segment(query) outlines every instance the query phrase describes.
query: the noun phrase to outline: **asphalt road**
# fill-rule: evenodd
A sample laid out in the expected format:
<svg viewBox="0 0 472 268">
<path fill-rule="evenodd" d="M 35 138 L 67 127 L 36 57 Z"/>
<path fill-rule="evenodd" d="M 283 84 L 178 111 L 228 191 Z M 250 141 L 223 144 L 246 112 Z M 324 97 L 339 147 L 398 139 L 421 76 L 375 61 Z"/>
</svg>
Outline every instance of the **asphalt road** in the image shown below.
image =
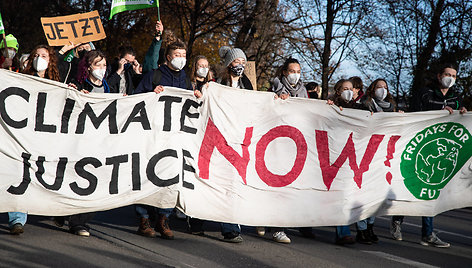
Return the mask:
<svg viewBox="0 0 472 268">
<path fill-rule="evenodd" d="M 130 206 L 104 212 L 98 212 L 91 224 L 91 236 L 87 238 L 73 235 L 67 232 L 67 227 L 57 228 L 49 217 L 29 216 L 24 235 L 16 236 L 10 235 L 7 223 L 7 216 L 4 212 L 0 217 L 0 267 L 194 267 L 472 267 L 472 209 L 460 209 L 447 212 L 435 217 L 435 229 L 441 239 L 451 243 L 451 248 L 441 249 L 419 245 L 421 222 L 420 217 L 406 217 L 403 226 L 403 241 L 395 241 L 391 239 L 388 231 L 389 217 L 377 217 L 375 230 L 381 241 L 375 245 L 360 245 L 338 246 L 334 244 L 334 227 L 313 228 L 317 239 L 309 239 L 301 237 L 295 228 L 286 231 L 293 243 L 287 245 L 273 242 L 269 232 L 262 238 L 257 236 L 254 227 L 243 227 L 244 242 L 240 244 L 231 244 L 220 241 L 219 225 L 211 222 L 205 224 L 205 237 L 187 234 L 185 221 L 174 218 L 170 222 L 177 238 L 171 241 L 158 238 L 147 238 L 136 235 L 137 223 L 133 208 Z M 351 225 L 351 229 L 355 235 L 355 228 Z"/>
</svg>

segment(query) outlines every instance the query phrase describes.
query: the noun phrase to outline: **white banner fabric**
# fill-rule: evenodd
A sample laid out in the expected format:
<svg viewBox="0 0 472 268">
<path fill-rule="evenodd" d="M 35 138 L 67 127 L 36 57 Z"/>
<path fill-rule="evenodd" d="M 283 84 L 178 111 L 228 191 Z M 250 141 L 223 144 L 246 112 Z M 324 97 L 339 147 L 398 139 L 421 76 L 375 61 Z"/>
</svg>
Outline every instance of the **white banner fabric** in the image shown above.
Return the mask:
<svg viewBox="0 0 472 268">
<path fill-rule="evenodd" d="M 448 210 L 472 205 L 472 154 L 472 115 L 437 111 L 414 113 L 375 113 L 329 106 L 324 101 L 294 98 L 286 100 L 276 99 L 272 93 L 232 89 L 211 82 L 201 99 L 195 99 L 193 92 L 168 87 L 160 94 L 151 93 L 129 96 L 110 94 L 84 94 L 56 82 L 0 70 L 0 162 L 0 207 L 2 212 L 19 211 L 43 215 L 67 215 L 85 212 L 106 210 L 135 203 L 142 203 L 164 208 L 177 207 L 191 217 L 256 226 L 278 226 L 282 227 L 342 225 L 375 215 L 403 215 L 432 216 Z"/>
</svg>

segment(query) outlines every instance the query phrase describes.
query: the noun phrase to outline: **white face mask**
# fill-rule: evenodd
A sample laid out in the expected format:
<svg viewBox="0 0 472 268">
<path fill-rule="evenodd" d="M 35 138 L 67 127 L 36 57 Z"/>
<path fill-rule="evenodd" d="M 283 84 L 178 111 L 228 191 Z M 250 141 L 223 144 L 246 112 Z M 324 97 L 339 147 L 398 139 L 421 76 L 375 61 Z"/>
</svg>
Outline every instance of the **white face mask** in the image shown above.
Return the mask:
<svg viewBox="0 0 472 268">
<path fill-rule="evenodd" d="M 171 63 L 170 63 L 173 68 L 179 71 L 183 69 L 185 67 L 186 63 L 186 58 L 184 57 L 176 57 L 171 60 Z"/>
<path fill-rule="evenodd" d="M 353 95 L 353 91 L 351 90 L 344 90 L 341 94 L 341 98 L 347 102 L 350 102 L 352 99 Z"/>
<path fill-rule="evenodd" d="M 97 79 L 101 81 L 102 81 L 105 75 L 106 71 L 105 67 L 104 69 L 95 69 L 92 71 L 92 75 Z"/>
<path fill-rule="evenodd" d="M 16 54 L 16 50 L 12 49 L 8 49 L 4 51 L 4 55 L 7 59 L 8 58 L 12 59 Z"/>
<path fill-rule="evenodd" d="M 287 76 L 287 81 L 292 85 L 296 85 L 300 78 L 301 74 L 296 73 L 292 73 Z"/>
<path fill-rule="evenodd" d="M 383 88 L 376 88 L 375 90 L 375 94 L 376 98 L 380 100 L 384 100 L 386 97 L 388 93 L 388 90 L 387 89 L 382 87 Z"/>
<path fill-rule="evenodd" d="M 32 63 L 35 70 L 39 72 L 42 71 L 46 70 L 48 67 L 48 61 L 47 61 L 41 57 L 36 57 L 35 59 L 34 57 L 33 63 Z"/>
<path fill-rule="evenodd" d="M 205 78 L 207 75 L 209 71 L 209 68 L 198 68 L 196 72 L 197 76 L 201 78 Z"/>
<path fill-rule="evenodd" d="M 454 78 L 449 76 L 446 76 L 441 79 L 441 85 L 446 88 L 450 88 L 451 87 L 455 84 L 455 80 Z"/>
</svg>

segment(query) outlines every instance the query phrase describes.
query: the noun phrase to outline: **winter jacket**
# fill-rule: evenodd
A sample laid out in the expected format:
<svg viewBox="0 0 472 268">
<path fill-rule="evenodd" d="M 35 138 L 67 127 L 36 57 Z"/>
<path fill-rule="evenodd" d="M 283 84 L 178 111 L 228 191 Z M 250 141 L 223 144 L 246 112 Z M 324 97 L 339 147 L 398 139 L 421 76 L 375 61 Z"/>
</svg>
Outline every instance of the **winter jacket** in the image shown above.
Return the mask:
<svg viewBox="0 0 472 268">
<path fill-rule="evenodd" d="M 148 92 L 152 92 L 156 86 L 160 85 L 163 86 L 167 86 L 176 87 L 184 89 L 193 90 L 191 83 L 184 70 L 176 71 L 171 70 L 167 65 L 163 64 L 157 69 L 151 72 L 146 73 L 138 86 L 133 94 L 136 94 Z"/>
<path fill-rule="evenodd" d="M 239 82 L 242 89 L 253 90 L 253 87 L 251 82 L 248 77 L 244 74 L 240 77 Z M 224 80 L 220 79 L 216 82 L 223 85 L 230 86 L 231 88 L 231 81 L 227 80 Z"/>
<path fill-rule="evenodd" d="M 285 94 L 289 94 L 290 97 L 295 97 L 308 98 L 308 94 L 306 89 L 301 80 L 299 80 L 295 86 L 296 87 L 292 87 L 288 82 L 285 77 L 280 78 L 276 77 L 273 81 L 272 89 L 271 91 L 275 93 L 280 96 L 280 95 Z"/>
<path fill-rule="evenodd" d="M 136 74 L 136 73 L 132 67 L 130 66 L 129 68 L 124 71 L 124 75 L 126 91 L 126 95 L 132 95 L 136 87 L 139 83 L 142 77 L 142 75 L 140 74 Z M 121 77 L 117 72 L 117 71 L 119 67 L 119 60 L 117 57 L 111 65 L 108 71 L 109 75 L 107 79 L 108 84 L 112 86 L 117 88 L 119 91 L 120 83 L 122 78 Z"/>
<path fill-rule="evenodd" d="M 441 92 L 438 85 L 435 85 L 431 87 L 424 89 L 421 95 L 421 102 L 420 111 L 441 110 L 446 106 L 448 106 L 455 110 L 457 110 L 462 107 L 462 99 L 456 91 L 454 87 L 449 88 L 445 95 Z"/>
</svg>

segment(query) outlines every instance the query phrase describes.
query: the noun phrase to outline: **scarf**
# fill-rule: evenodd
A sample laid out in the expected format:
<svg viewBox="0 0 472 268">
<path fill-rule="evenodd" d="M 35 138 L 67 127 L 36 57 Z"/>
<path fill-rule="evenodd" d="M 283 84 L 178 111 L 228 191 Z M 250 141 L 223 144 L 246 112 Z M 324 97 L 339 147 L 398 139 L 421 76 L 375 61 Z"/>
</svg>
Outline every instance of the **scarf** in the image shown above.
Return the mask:
<svg viewBox="0 0 472 268">
<path fill-rule="evenodd" d="M 373 98 L 372 101 L 374 105 L 376 112 L 393 112 L 394 110 L 393 104 L 384 100 L 380 100 L 376 98 Z"/>
<path fill-rule="evenodd" d="M 308 94 L 301 80 L 300 79 L 294 87 L 292 87 L 285 76 L 283 76 L 281 82 L 283 86 L 288 92 L 291 97 L 297 97 L 308 98 Z"/>
</svg>

